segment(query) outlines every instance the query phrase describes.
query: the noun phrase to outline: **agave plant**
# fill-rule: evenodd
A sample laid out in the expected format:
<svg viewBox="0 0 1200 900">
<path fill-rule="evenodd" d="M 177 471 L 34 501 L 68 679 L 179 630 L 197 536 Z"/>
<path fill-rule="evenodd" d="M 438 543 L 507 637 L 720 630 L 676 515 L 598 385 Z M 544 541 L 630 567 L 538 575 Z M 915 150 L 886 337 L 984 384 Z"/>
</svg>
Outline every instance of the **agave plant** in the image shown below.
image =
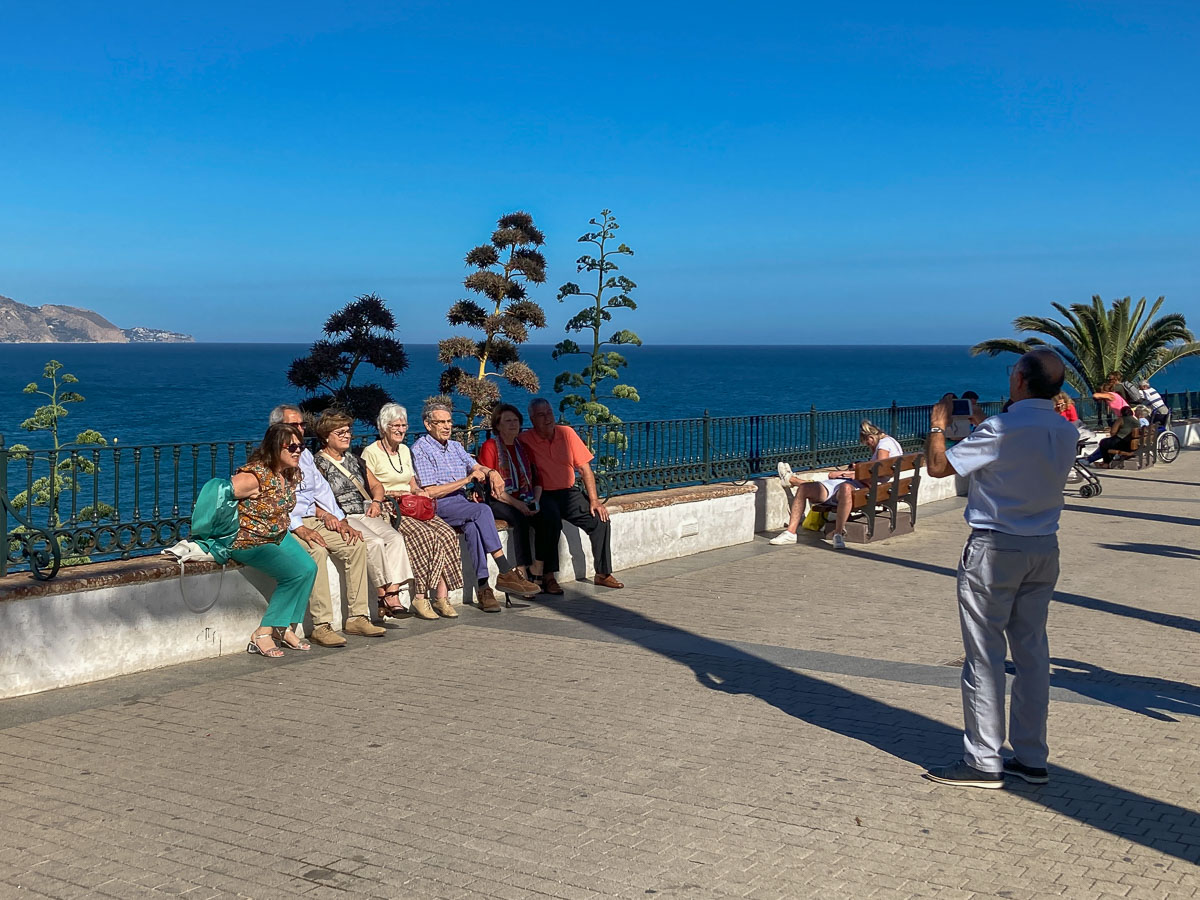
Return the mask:
<svg viewBox="0 0 1200 900">
<path fill-rule="evenodd" d="M 1120 372 L 1127 381 L 1150 377 L 1183 357 L 1200 354 L 1200 345 L 1186 325 L 1185 316 L 1176 312 L 1155 318 L 1165 299 L 1160 296 L 1148 310 L 1145 297 L 1134 303 L 1130 297 L 1114 301 L 1107 308 L 1099 295 L 1094 295 L 1090 304 L 1077 303 L 1067 307 L 1057 303 L 1052 304 L 1065 320 L 1035 316 L 1019 316 L 1013 323 L 1015 331 L 1048 336 L 1049 341 L 1038 337 L 991 339 L 971 347 L 970 354 L 995 356 L 1004 352 L 1022 354 L 1035 347 L 1050 346 L 1061 355 L 1067 366 L 1067 382 L 1085 397 L 1099 390 L 1110 372 Z"/>
<path fill-rule="evenodd" d="M 446 366 L 439 380 L 439 400 L 455 393 L 469 401 L 465 425 L 465 444 L 472 446 L 493 406 L 500 400 L 499 379 L 535 394 L 540 384 L 533 370 L 519 358 L 519 345 L 529 340 L 529 330 L 545 328 L 545 313 L 541 306 L 527 297 L 527 285 L 544 284 L 546 261 L 539 249 L 546 239 L 529 214 L 519 211 L 500 217 L 489 244 L 478 245 L 466 254 L 465 263 L 474 269 L 463 281 L 465 288 L 479 296 L 480 300 L 460 299 L 452 305 L 446 318 L 451 326 L 465 326 L 482 332 L 482 338 L 457 335 L 439 342 L 438 360 Z"/>
</svg>

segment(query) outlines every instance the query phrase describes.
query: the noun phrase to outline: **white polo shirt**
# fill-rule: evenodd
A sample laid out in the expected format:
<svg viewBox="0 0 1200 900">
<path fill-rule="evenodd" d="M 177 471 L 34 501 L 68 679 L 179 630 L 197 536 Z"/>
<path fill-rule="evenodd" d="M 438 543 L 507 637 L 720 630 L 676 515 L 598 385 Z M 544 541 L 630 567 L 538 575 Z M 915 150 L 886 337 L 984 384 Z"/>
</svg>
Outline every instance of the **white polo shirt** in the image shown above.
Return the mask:
<svg viewBox="0 0 1200 900">
<path fill-rule="evenodd" d="M 1012 404 L 1007 412 L 987 418 L 969 437 L 945 451 L 949 461 L 958 475 L 971 476 L 965 518 L 970 527 L 1024 536 L 1054 534 L 1057 530 L 1063 503 L 1063 487 L 1077 453 L 1078 429 L 1054 410 L 1052 401 L 1047 399 L 1026 399 Z"/>
</svg>

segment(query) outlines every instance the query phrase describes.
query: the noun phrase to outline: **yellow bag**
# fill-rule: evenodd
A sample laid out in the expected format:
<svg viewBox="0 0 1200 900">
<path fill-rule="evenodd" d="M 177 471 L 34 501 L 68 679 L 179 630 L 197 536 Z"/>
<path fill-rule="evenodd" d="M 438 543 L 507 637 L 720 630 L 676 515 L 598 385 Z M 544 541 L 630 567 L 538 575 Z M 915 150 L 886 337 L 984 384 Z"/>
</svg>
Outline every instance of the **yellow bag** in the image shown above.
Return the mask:
<svg viewBox="0 0 1200 900">
<path fill-rule="evenodd" d="M 811 508 L 802 523 L 802 527 L 807 530 L 814 531 L 819 531 L 825 526 L 825 517 L 823 513 Z"/>
</svg>

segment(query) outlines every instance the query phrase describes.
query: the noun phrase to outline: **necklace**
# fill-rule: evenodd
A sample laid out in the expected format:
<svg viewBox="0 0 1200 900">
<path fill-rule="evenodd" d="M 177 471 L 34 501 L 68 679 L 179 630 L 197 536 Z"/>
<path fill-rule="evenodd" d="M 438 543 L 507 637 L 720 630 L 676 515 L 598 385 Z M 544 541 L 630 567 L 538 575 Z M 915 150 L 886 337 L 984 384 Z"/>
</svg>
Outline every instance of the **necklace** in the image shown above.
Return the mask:
<svg viewBox="0 0 1200 900">
<path fill-rule="evenodd" d="M 397 448 L 395 455 L 388 447 L 385 443 L 385 450 L 390 465 L 397 474 L 404 474 L 404 466 L 402 460 L 399 465 L 399 467 L 393 459 L 393 454 L 397 459 L 401 458 Z"/>
</svg>

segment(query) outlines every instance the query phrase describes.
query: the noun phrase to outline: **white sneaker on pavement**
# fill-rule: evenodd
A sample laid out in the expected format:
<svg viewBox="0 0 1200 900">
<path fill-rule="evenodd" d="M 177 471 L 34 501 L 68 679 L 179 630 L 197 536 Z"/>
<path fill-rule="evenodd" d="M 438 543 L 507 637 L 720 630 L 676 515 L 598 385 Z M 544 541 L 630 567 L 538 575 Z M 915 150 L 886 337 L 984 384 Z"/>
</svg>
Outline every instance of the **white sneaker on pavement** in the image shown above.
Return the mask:
<svg viewBox="0 0 1200 900">
<path fill-rule="evenodd" d="M 770 540 L 769 543 L 777 546 L 793 544 L 797 544 L 797 535 L 786 530 Z"/>
<path fill-rule="evenodd" d="M 842 550 L 846 548 L 846 543 L 843 535 L 835 532 L 832 537 L 832 545 L 835 550 Z"/>
<path fill-rule="evenodd" d="M 777 472 L 782 486 L 786 489 L 791 487 L 790 479 L 793 473 L 791 466 L 784 461 L 780 461 L 777 466 Z"/>
</svg>

